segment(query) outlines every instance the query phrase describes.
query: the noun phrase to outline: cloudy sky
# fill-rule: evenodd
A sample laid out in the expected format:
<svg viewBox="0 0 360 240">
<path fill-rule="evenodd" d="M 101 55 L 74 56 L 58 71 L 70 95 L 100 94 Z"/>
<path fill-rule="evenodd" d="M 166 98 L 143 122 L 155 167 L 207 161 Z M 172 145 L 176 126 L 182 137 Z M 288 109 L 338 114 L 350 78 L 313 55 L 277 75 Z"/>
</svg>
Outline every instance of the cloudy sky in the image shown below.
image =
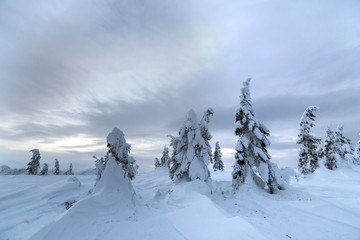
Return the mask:
<svg viewBox="0 0 360 240">
<path fill-rule="evenodd" d="M 98 1 L 69 0 L 39 1 L 5 1 L 0 1 L 0 164 L 5 164 L 14 167 L 25 167 L 31 156 L 28 150 L 39 147 L 42 157 L 41 163 L 48 162 L 52 166 L 55 158 L 59 158 L 62 169 L 72 162 L 76 171 L 94 166 L 92 155 L 102 156 L 106 151 L 105 137 L 115 126 L 124 131 L 127 140 L 132 146 L 132 153 L 144 171 L 153 165 L 153 158 L 161 156 L 163 145 L 169 144 L 168 134 L 176 134 L 184 120 L 187 111 L 192 107 L 200 116 L 207 107 L 213 107 L 215 111 L 210 127 L 213 137 L 212 144 L 220 140 L 226 166 L 230 168 L 233 164 L 233 150 L 237 139 L 234 135 L 234 110 L 239 102 L 239 96 L 243 81 L 251 77 L 251 92 L 256 116 L 271 130 L 271 146 L 269 150 L 275 162 L 282 166 L 297 166 L 297 147 L 296 143 L 299 119 L 307 106 L 316 105 L 320 107 L 314 131 L 315 135 L 323 138 L 326 126 L 335 127 L 342 123 L 346 135 L 354 142 L 358 141 L 360 129 L 360 1 L 336 1 L 279 1 L 256 0 L 240 1 L 191 1 L 149 0 L 119 1 L 112 0 Z"/>
</svg>

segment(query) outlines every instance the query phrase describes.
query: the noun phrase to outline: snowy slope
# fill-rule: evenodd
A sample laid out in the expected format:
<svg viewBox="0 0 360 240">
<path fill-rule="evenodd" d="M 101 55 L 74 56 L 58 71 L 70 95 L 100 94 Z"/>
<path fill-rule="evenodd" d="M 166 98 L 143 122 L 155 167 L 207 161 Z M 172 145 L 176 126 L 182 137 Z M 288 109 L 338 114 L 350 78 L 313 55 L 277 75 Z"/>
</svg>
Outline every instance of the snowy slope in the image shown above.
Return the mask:
<svg viewBox="0 0 360 240">
<path fill-rule="evenodd" d="M 293 179 L 288 189 L 271 195 L 250 184 L 242 187 L 236 194 L 231 190 L 231 172 L 220 172 L 212 173 L 212 188 L 200 181 L 175 185 L 171 182 L 164 167 L 151 172 L 139 174 L 132 183 L 137 194 L 132 205 L 122 203 L 121 199 L 108 197 L 94 200 L 96 193 L 88 194 L 95 181 L 95 176 L 75 176 L 80 182 L 67 176 L 0 176 L 0 239 L 147 239 L 360 239 L 360 168 L 354 169 L 344 168 L 333 172 L 322 168 L 313 175 L 299 181 Z M 64 208 L 63 202 L 77 200 L 75 205 L 68 210 Z"/>
</svg>

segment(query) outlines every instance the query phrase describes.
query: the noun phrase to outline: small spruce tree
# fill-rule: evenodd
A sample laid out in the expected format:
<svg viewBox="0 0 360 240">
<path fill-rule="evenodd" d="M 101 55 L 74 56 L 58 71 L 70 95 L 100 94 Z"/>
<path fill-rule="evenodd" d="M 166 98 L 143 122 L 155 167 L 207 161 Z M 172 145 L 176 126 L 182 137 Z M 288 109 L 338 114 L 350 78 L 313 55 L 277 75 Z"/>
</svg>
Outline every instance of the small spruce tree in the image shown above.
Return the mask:
<svg viewBox="0 0 360 240">
<path fill-rule="evenodd" d="M 184 125 L 180 129 L 178 138 L 171 136 L 171 146 L 173 147 L 173 151 L 171 159 L 170 177 L 175 183 L 183 180 L 192 181 L 198 179 L 206 181 L 210 178 L 210 173 L 207 166 L 209 164 L 212 154 L 211 147 L 208 141 L 211 139 L 211 135 L 208 129 L 208 124 L 210 121 L 210 116 L 213 115 L 213 110 L 210 108 L 205 111 L 204 115 L 200 123 L 197 120 L 195 112 L 191 109 L 187 114 Z"/>
<path fill-rule="evenodd" d="M 333 170 L 336 168 L 337 168 L 337 156 L 336 149 L 335 136 L 333 131 L 328 127 L 326 131 L 326 137 L 324 140 L 323 148 L 321 153 L 321 157 L 325 159 L 325 165 L 328 169 Z"/>
<path fill-rule="evenodd" d="M 164 149 L 162 153 L 161 161 L 160 162 L 160 166 L 164 167 L 168 167 L 166 168 L 170 169 L 170 162 L 169 151 L 167 147 L 166 146 L 165 144 Z"/>
<path fill-rule="evenodd" d="M 40 161 L 41 157 L 38 149 L 33 149 L 28 152 L 32 152 L 33 155 L 30 162 L 29 162 L 27 166 L 28 166 L 26 170 L 27 170 L 29 175 L 37 175 L 38 171 L 38 170 L 40 167 Z"/>
<path fill-rule="evenodd" d="M 39 174 L 40 175 L 48 175 L 48 164 L 46 163 L 44 163 L 44 165 L 42 169 Z"/>
<path fill-rule="evenodd" d="M 360 165 L 360 138 L 356 145 L 356 149 L 355 149 L 357 156 L 357 165 Z"/>
<path fill-rule="evenodd" d="M 103 157 L 102 157 L 99 159 L 95 156 L 92 157 L 95 159 L 95 165 L 97 172 L 97 177 L 95 186 L 97 184 L 101 177 L 101 175 L 102 175 L 105 168 L 106 163 Z"/>
<path fill-rule="evenodd" d="M 281 187 L 277 180 L 277 176 L 280 176 L 278 169 L 273 169 L 277 166 L 270 162 L 270 156 L 266 148 L 268 147 L 270 143 L 267 137 L 269 136 L 269 130 L 256 119 L 253 111 L 249 88 L 250 80 L 252 79 L 249 79 L 243 83 L 242 93 L 240 97 L 240 105 L 235 112 L 235 124 L 236 128 L 235 133 L 239 138 L 236 147 L 235 159 L 236 159 L 232 174 L 234 188 L 238 189 L 240 185 L 246 181 L 248 175 L 251 174 L 252 179 L 260 186 L 269 191 L 269 193 L 274 193 L 276 189 L 281 189 Z"/>
<path fill-rule="evenodd" d="M 155 168 L 157 168 L 161 166 L 160 162 L 158 158 L 155 158 Z"/>
<path fill-rule="evenodd" d="M 58 159 L 55 159 L 55 163 L 53 173 L 55 175 L 59 175 L 60 174 L 60 170 L 59 163 Z"/>
<path fill-rule="evenodd" d="M 319 108 L 315 106 L 309 106 L 304 112 L 301 118 L 300 123 L 300 132 L 298 135 L 299 138 L 297 142 L 300 146 L 299 159 L 298 167 L 301 174 L 307 174 L 315 171 L 316 168 L 318 168 L 318 153 L 317 149 L 321 139 L 317 138 L 310 134 L 311 128 L 315 125 L 314 122 L 316 117 L 315 113 Z"/>
<path fill-rule="evenodd" d="M 72 163 L 70 163 L 69 168 L 70 169 L 66 171 L 65 174 L 66 175 L 74 175 L 73 171 L 72 170 Z"/>
<path fill-rule="evenodd" d="M 341 162 L 338 164 L 343 165 L 347 166 L 355 164 L 357 165 L 357 160 L 355 155 L 354 154 L 355 150 L 352 145 L 350 139 L 344 136 L 343 131 L 343 126 L 340 125 L 335 132 L 335 141 L 337 145 L 337 152 L 341 159 Z"/>
<path fill-rule="evenodd" d="M 214 164 L 213 167 L 214 171 L 219 170 L 223 171 L 224 169 L 223 161 L 222 160 L 222 156 L 220 148 L 219 142 L 216 142 L 215 147 L 214 155 L 213 156 L 213 160 Z"/>
</svg>

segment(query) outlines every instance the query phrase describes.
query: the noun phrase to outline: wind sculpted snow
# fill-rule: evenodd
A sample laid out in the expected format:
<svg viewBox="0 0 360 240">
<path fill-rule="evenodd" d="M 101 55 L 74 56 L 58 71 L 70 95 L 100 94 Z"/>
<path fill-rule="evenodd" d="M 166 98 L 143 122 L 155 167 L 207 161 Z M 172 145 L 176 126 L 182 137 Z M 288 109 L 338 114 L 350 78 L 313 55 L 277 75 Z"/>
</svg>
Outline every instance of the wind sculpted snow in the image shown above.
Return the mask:
<svg viewBox="0 0 360 240">
<path fill-rule="evenodd" d="M 95 182 L 95 176 L 41 176 L 0 176 L 0 239 L 88 239 L 193 239 L 197 240 L 202 239 L 270 239 L 319 239 L 336 240 L 340 239 L 355 240 L 360 236 L 360 198 L 360 167 L 344 168 L 331 171 L 321 167 L 313 174 L 297 181 L 291 176 L 289 186 L 286 191 L 281 191 L 277 194 L 270 195 L 250 182 L 243 184 L 235 193 L 232 188 L 231 173 L 227 171 L 212 172 L 212 188 L 207 184 L 199 180 L 174 184 L 169 178 L 167 168 L 159 168 L 153 171 L 139 174 L 132 183 L 136 194 L 131 198 L 123 198 L 133 193 L 127 182 L 116 181 L 106 190 L 100 181 L 96 189 L 88 196 L 88 190 L 92 188 Z M 76 200 L 75 204 L 67 211 L 62 203 L 69 200 Z M 106 179 L 109 174 L 104 173 L 102 180 Z M 286 176 L 293 173 L 287 169 Z"/>
</svg>

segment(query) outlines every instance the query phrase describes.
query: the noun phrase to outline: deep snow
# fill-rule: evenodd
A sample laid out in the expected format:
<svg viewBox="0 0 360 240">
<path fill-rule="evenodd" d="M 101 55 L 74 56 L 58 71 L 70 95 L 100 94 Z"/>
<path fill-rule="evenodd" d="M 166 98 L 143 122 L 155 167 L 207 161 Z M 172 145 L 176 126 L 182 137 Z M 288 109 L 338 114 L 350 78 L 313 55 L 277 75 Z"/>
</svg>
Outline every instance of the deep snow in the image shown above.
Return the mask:
<svg viewBox="0 0 360 240">
<path fill-rule="evenodd" d="M 0 176 L 0 239 L 205 239 L 356 239 L 360 239 L 360 168 L 344 168 L 333 171 L 320 169 L 312 175 L 298 181 L 292 177 L 287 189 L 271 195 L 251 184 L 243 185 L 235 194 L 231 189 L 231 172 L 212 172 L 212 183 L 208 185 L 200 181 L 182 183 L 174 185 L 168 176 L 166 168 L 159 168 L 151 172 L 140 173 L 132 183 L 137 195 L 128 202 L 115 193 L 102 194 L 97 191 L 89 192 L 93 187 L 96 176 L 8 176 Z M 65 201 L 76 202 L 68 211 L 64 206 Z"/>
</svg>

